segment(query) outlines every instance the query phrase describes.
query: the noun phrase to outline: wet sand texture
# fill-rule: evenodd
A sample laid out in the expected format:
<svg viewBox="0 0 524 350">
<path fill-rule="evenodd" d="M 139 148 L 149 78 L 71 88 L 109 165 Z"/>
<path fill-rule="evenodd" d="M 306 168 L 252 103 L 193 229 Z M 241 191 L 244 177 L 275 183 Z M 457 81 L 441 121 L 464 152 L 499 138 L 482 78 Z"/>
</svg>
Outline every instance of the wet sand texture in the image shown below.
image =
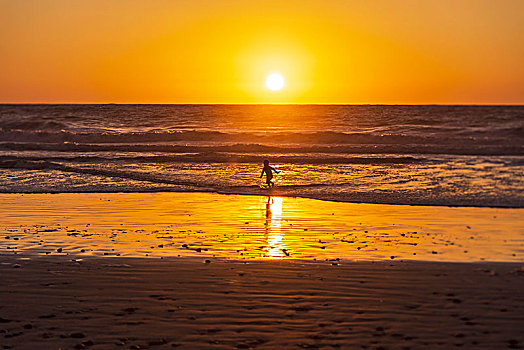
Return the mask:
<svg viewBox="0 0 524 350">
<path fill-rule="evenodd" d="M 58 256 L 20 260 L 3 255 L 0 259 L 0 343 L 4 348 L 27 349 L 130 349 L 155 348 L 280 349 L 288 348 L 407 349 L 491 349 L 522 348 L 524 344 L 524 277 L 519 264 L 489 263 L 470 264 L 423 262 L 397 262 L 317 263 L 288 260 L 237 262 L 219 259 L 174 259 L 93 258 L 80 262 L 73 262 L 70 257 Z"/>
<path fill-rule="evenodd" d="M 416 206 L 343 203 L 296 198 L 226 195 L 202 193 L 128 193 L 116 194 L 85 193 L 81 194 L 0 194 L 0 254 L 28 253 L 44 255 L 69 254 L 81 258 L 92 256 L 163 257 L 175 256 L 224 257 L 235 259 L 351 259 L 359 260 L 403 259 L 456 262 L 500 261 L 523 262 L 522 247 L 524 240 L 524 209 L 424 207 Z"/>
</svg>

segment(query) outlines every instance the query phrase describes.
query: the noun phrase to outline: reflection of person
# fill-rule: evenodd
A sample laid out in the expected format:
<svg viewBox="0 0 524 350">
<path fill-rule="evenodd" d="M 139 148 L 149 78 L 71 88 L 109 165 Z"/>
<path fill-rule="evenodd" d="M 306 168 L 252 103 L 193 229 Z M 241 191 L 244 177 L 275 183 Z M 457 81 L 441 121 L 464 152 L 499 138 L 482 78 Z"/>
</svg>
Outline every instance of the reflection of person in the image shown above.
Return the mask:
<svg viewBox="0 0 524 350">
<path fill-rule="evenodd" d="M 269 165 L 269 161 L 268 160 L 264 160 L 264 166 L 261 173 L 260 178 L 262 178 L 265 172 L 266 176 L 266 184 L 269 186 L 267 187 L 272 187 L 275 185 L 274 184 L 271 180 L 273 177 L 273 172 L 278 173 L 279 173 L 277 170 Z"/>
<path fill-rule="evenodd" d="M 268 196 L 268 200 L 266 204 L 266 217 L 267 219 L 271 219 L 272 215 L 271 208 L 272 200 L 271 196 Z M 266 221 L 266 225 L 268 224 Z"/>
</svg>

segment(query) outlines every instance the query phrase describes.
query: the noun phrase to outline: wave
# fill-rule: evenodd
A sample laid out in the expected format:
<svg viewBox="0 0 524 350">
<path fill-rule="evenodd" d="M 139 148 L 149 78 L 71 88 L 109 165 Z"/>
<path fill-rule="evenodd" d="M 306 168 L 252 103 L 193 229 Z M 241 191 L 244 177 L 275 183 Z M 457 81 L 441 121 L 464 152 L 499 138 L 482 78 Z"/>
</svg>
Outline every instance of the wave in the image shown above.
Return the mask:
<svg viewBox="0 0 524 350">
<path fill-rule="evenodd" d="M 311 153 L 334 154 L 438 154 L 461 155 L 524 155 L 524 145 L 515 144 L 511 145 L 474 145 L 470 147 L 464 147 L 460 145 L 432 145 L 404 144 L 386 145 L 382 144 L 332 145 L 302 145 L 298 146 L 268 145 L 257 143 L 239 143 L 223 145 L 207 145 L 149 144 L 139 143 L 119 144 L 59 143 L 9 142 L 0 142 L 0 150 L 9 151 L 39 151 L 79 153 L 92 152 L 153 153 L 200 153 L 217 152 L 250 154 L 254 153 L 279 154 L 307 154 Z"/>
<path fill-rule="evenodd" d="M 16 120 L 1 119 L 0 122 L 0 129 L 9 131 L 12 130 L 38 130 L 59 131 L 65 129 L 68 125 L 65 123 L 53 120 Z"/>
<path fill-rule="evenodd" d="M 508 138 L 506 134 L 499 137 L 483 137 L 479 138 L 464 136 L 457 138 L 457 136 L 431 135 L 418 136 L 401 134 L 375 134 L 371 133 L 323 131 L 319 132 L 273 132 L 269 133 L 241 132 L 230 133 L 218 131 L 176 131 L 162 132 L 158 131 L 148 132 L 107 132 L 97 133 L 73 132 L 61 130 L 57 132 L 12 130 L 0 129 L 0 141 L 18 142 L 22 140 L 26 142 L 49 143 L 89 143 L 93 144 L 112 143 L 141 143 L 174 142 L 186 141 L 190 142 L 243 143 L 280 144 L 370 144 L 376 145 L 391 144 L 414 144 L 453 145 L 496 144 L 522 144 L 522 139 L 515 140 Z"/>
<path fill-rule="evenodd" d="M 201 163 L 205 164 L 220 163 L 254 163 L 261 164 L 269 156 L 265 155 L 248 155 L 216 153 L 203 153 L 201 154 L 188 154 L 157 156 L 136 156 L 132 157 L 122 156 L 80 156 L 66 157 L 44 156 L 30 156 L 26 157 L 14 156 L 0 156 L 0 167 L 7 168 L 26 162 L 38 164 L 56 164 L 54 162 L 85 163 L 90 163 L 99 164 L 111 162 L 123 162 L 127 164 L 150 163 L 160 164 L 167 163 Z M 324 157 L 320 156 L 314 157 L 271 155 L 272 162 L 278 164 L 375 164 L 409 164 L 427 162 L 422 158 L 417 158 L 409 156 L 399 157 Z"/>
<path fill-rule="evenodd" d="M 159 142 L 194 141 L 219 142 L 249 142 L 256 140 L 262 143 L 294 143 L 305 144 L 318 143 L 323 144 L 358 143 L 422 143 L 428 140 L 423 137 L 396 135 L 372 135 L 364 133 L 319 132 L 306 133 L 286 132 L 277 132 L 267 135 L 243 132 L 235 133 L 228 133 L 217 131 L 186 131 L 152 132 L 104 133 L 78 133 L 66 131 L 53 132 L 45 131 L 29 131 L 0 129 L 0 141 L 14 141 L 59 142 L 98 143 L 126 143 Z"/>
</svg>

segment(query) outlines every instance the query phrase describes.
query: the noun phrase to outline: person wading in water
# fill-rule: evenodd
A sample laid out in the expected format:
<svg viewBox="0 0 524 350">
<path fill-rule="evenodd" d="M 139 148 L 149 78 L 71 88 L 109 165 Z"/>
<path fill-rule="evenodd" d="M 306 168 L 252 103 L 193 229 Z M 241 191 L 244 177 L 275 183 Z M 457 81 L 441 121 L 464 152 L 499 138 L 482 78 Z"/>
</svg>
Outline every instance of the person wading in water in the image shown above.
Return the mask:
<svg viewBox="0 0 524 350">
<path fill-rule="evenodd" d="M 269 165 L 269 160 L 264 160 L 264 166 L 261 173 L 260 178 L 262 178 L 265 172 L 266 176 L 266 183 L 269 188 L 273 187 L 275 185 L 274 184 L 271 180 L 273 177 L 273 172 L 278 173 L 280 172 L 277 170 Z"/>
</svg>

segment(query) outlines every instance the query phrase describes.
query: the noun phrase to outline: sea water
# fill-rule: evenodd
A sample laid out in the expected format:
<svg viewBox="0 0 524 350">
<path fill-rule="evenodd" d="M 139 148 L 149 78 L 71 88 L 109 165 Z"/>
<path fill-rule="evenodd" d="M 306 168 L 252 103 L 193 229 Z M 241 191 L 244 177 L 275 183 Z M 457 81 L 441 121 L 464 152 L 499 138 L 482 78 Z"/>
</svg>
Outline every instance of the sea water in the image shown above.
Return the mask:
<svg viewBox="0 0 524 350">
<path fill-rule="evenodd" d="M 432 205 L 524 207 L 524 106 L 432 106 L 326 105 L 0 105 L 0 193 L 115 192 L 211 192 L 237 194 L 268 194 L 267 190 L 260 188 L 262 163 L 267 158 L 280 172 L 275 178 L 276 186 L 270 194 L 352 202 Z"/>
</svg>

